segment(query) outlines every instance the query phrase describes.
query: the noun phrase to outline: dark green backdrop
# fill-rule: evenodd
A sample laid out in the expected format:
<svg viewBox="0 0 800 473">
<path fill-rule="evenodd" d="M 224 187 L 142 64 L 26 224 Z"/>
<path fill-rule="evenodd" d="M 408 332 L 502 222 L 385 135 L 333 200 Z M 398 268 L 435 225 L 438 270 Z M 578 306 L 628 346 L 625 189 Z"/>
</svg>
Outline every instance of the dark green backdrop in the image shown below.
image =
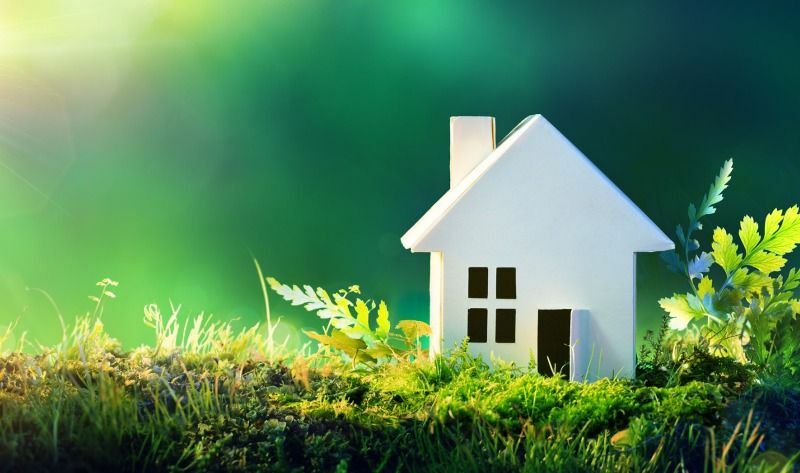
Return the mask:
<svg viewBox="0 0 800 473">
<path fill-rule="evenodd" d="M 109 330 L 129 346 L 151 340 L 141 321 L 144 304 L 182 304 L 185 315 L 205 311 L 220 319 L 239 318 L 242 325 L 262 320 L 263 308 L 251 253 L 278 279 L 335 288 L 358 282 L 369 295 L 387 299 L 394 318 L 427 318 L 427 255 L 411 255 L 400 246 L 399 237 L 448 187 L 448 117 L 452 115 L 494 115 L 500 137 L 528 114 L 543 113 L 671 236 L 674 225 L 683 221 L 688 200 L 700 198 L 724 158 L 736 160 L 732 186 L 712 224 L 731 226 L 746 212 L 759 216 L 800 200 L 795 182 L 800 178 L 800 27 L 798 9 L 724 5 L 702 7 L 688 1 L 659 6 L 601 4 L 567 7 L 538 3 L 408 0 L 398 2 L 296 1 L 258 2 L 135 2 L 113 7 L 101 1 L 69 6 L 36 2 L 0 7 L 0 30 L 5 31 L 0 60 L 0 325 L 17 320 L 32 340 L 53 343 L 61 332 L 53 307 L 34 287 L 48 291 L 68 319 L 88 309 L 95 281 L 107 276 L 121 282 L 104 316 Z M 656 300 L 681 286 L 653 256 L 639 258 L 639 334 L 661 316 Z M 315 326 L 317 321 L 272 299 L 275 310 L 293 327 Z"/>
</svg>

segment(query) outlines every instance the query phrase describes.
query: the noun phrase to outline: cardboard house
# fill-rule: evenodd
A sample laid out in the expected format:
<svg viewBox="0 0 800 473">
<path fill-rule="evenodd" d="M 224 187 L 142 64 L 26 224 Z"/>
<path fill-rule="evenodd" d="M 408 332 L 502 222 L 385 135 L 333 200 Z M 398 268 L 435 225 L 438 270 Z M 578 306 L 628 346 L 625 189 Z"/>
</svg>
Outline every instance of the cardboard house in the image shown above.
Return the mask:
<svg viewBox="0 0 800 473">
<path fill-rule="evenodd" d="M 468 336 L 470 353 L 516 362 L 524 367 L 533 359 L 540 373 L 559 372 L 574 380 L 634 375 L 636 351 L 635 338 L 636 253 L 672 250 L 675 244 L 589 160 L 540 114 L 526 118 L 495 147 L 495 123 L 492 117 L 452 117 L 450 123 L 450 188 L 400 240 L 410 251 L 430 253 L 430 315 L 432 355 L 454 347 Z"/>
</svg>

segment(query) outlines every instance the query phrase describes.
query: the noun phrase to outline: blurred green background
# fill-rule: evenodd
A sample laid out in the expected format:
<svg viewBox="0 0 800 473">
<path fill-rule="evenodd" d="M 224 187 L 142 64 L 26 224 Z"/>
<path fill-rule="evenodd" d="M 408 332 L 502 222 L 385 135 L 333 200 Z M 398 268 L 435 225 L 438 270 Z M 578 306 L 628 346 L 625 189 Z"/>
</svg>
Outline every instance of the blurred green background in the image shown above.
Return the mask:
<svg viewBox="0 0 800 473">
<path fill-rule="evenodd" d="M 452 115 L 494 115 L 500 137 L 528 114 L 543 113 L 671 236 L 675 224 L 684 221 L 687 202 L 699 199 L 724 159 L 735 158 L 734 178 L 726 200 L 709 223 L 732 227 L 745 212 L 758 216 L 800 200 L 796 184 L 800 175 L 800 54 L 800 9 L 697 5 L 693 3 L 561 6 L 539 3 L 408 0 L 400 2 L 349 1 L 191 2 L 145 0 L 122 2 L 33 1 L 0 3 L 0 326 L 17 320 L 32 342 L 53 343 L 61 334 L 55 310 L 36 287 L 48 292 L 67 319 L 89 310 L 95 282 L 107 276 L 121 282 L 103 317 L 109 330 L 129 347 L 152 340 L 141 321 L 144 304 L 181 304 L 184 315 L 204 312 L 245 325 L 263 320 L 263 305 L 251 254 L 281 281 L 309 283 L 333 289 L 357 282 L 372 297 L 387 299 L 394 318 L 427 318 L 427 255 L 411 255 L 400 246 L 399 236 L 448 188 L 448 118 Z M 639 259 L 639 334 L 661 317 L 656 300 L 682 286 L 651 254 Z M 273 310 L 284 317 L 284 332 L 298 342 L 297 328 L 318 326 L 317 320 L 273 299 Z"/>
</svg>

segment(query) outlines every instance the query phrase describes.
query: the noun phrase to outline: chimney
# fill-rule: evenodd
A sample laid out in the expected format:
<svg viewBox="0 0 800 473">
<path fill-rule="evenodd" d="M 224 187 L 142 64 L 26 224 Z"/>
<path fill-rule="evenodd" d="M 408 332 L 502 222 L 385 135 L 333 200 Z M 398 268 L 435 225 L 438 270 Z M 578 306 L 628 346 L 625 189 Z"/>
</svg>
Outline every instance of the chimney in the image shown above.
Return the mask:
<svg viewBox="0 0 800 473">
<path fill-rule="evenodd" d="M 494 117 L 462 116 L 460 117 L 451 117 L 450 122 L 450 188 L 454 187 L 485 158 L 495 149 L 495 122 Z"/>
</svg>

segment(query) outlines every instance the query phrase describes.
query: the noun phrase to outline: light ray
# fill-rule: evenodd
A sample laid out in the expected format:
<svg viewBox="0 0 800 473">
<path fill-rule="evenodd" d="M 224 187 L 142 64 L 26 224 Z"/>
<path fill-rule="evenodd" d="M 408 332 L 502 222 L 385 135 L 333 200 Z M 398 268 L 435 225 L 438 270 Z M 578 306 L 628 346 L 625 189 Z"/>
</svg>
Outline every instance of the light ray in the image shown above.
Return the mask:
<svg viewBox="0 0 800 473">
<path fill-rule="evenodd" d="M 1 159 L 0 160 L 0 168 L 4 169 L 21 182 L 23 183 L 37 194 L 46 200 L 48 204 L 52 205 L 59 210 L 64 211 L 63 207 L 58 204 L 46 193 L 39 188 L 33 183 L 26 178 Z"/>
</svg>

